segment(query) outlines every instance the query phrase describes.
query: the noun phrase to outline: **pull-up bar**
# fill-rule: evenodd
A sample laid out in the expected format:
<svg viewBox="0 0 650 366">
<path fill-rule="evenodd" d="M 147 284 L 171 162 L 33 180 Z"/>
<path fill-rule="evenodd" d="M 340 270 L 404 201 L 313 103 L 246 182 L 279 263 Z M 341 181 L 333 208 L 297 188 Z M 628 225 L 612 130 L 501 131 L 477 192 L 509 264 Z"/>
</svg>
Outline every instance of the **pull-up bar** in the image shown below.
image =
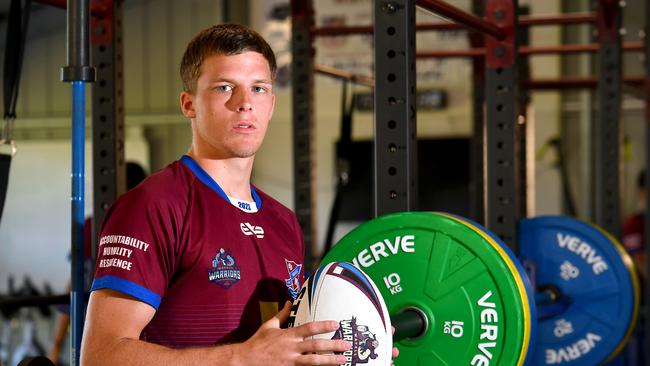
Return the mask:
<svg viewBox="0 0 650 366">
<path fill-rule="evenodd" d="M 501 28 L 491 23 L 480 17 L 471 14 L 442 1 L 434 0 L 417 0 L 416 5 L 424 9 L 445 17 L 467 28 L 492 36 L 498 40 L 504 40 L 506 37 L 506 32 Z"/>
<path fill-rule="evenodd" d="M 598 44 L 570 44 L 566 45 L 546 46 L 521 46 L 519 49 L 519 55 L 532 55 L 555 54 L 580 53 L 585 52 L 596 52 L 600 49 Z M 417 58 L 451 58 L 480 57 L 485 56 L 486 48 L 471 48 L 460 50 L 445 50 L 419 51 L 415 54 Z M 642 42 L 635 41 L 633 42 L 624 42 L 621 48 L 625 51 L 643 51 L 644 49 Z"/>
<path fill-rule="evenodd" d="M 595 13 L 577 13 L 573 14 L 564 14 L 540 16 L 520 16 L 518 19 L 518 25 L 522 27 L 531 26 L 554 25 L 585 24 L 583 23 L 596 23 L 597 18 Z M 311 31 L 314 36 L 331 36 L 354 35 L 373 34 L 373 25 L 365 25 L 363 26 L 350 26 L 346 27 L 334 26 L 330 26 L 315 28 Z M 462 25 L 448 22 L 440 22 L 436 23 L 426 23 L 416 24 L 416 31 L 453 31 L 465 29 Z"/>
<path fill-rule="evenodd" d="M 363 75 L 356 74 L 329 66 L 315 64 L 314 67 L 314 71 L 320 74 L 339 79 L 370 87 L 370 88 L 374 88 L 374 78 Z"/>
</svg>

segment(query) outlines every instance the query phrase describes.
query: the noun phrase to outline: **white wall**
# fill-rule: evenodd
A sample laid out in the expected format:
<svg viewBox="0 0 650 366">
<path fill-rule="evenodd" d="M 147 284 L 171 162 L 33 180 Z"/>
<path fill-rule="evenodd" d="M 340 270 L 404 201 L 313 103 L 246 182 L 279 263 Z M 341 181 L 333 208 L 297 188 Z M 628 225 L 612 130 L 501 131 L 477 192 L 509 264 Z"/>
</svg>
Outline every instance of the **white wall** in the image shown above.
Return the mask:
<svg viewBox="0 0 650 366">
<path fill-rule="evenodd" d="M 533 150 L 528 152 L 534 156 L 528 161 L 534 163 L 532 187 L 533 200 L 529 208 L 529 215 L 534 216 L 548 214 L 556 215 L 562 213 L 562 196 L 559 171 L 556 166 L 557 157 L 552 148 L 543 159 L 537 160 L 535 156 L 549 140 L 560 135 L 560 124 L 561 94 L 556 91 L 545 91 L 543 92 L 533 92 L 531 96 L 531 108 L 534 113 L 531 115 L 534 133 L 532 137 L 534 140 L 532 144 Z M 555 55 L 544 55 L 529 58 L 532 79 L 560 79 L 561 71 L 560 57 Z M 560 27 L 538 27 L 530 29 L 530 42 L 535 45 L 553 45 L 562 43 Z M 561 13 L 561 1 L 529 1 L 531 14 L 556 14 Z"/>
<path fill-rule="evenodd" d="M 28 272 L 39 286 L 46 280 L 57 289 L 63 290 L 69 277 L 69 263 L 67 256 L 70 244 L 70 142 L 69 137 L 71 94 L 69 84 L 59 81 L 59 70 L 66 62 L 66 37 L 65 10 L 48 9 L 53 27 L 48 32 L 30 36 L 27 42 L 18 105 L 15 137 L 19 150 L 12 163 L 6 202 L 0 226 L 0 294 L 5 290 L 9 274 L 19 279 Z M 150 149 L 144 133 L 145 129 L 156 130 L 156 124 L 166 125 L 159 130 L 170 130 L 169 139 L 179 145 L 174 151 L 183 151 L 188 146 L 187 138 L 182 138 L 171 127 L 184 124 L 189 127 L 180 113 L 178 105 L 178 94 L 181 88 L 178 66 L 186 44 L 196 32 L 212 24 L 220 22 L 222 1 L 206 0 L 139 0 L 124 2 L 123 26 L 126 133 L 126 159 L 140 162 L 147 170 L 152 166 L 149 154 Z M 86 213 L 91 213 L 92 197 L 90 155 L 87 155 Z M 90 91 L 87 100 L 87 114 L 91 115 Z M 154 168 L 161 167 L 157 159 Z"/>
<path fill-rule="evenodd" d="M 11 275 L 17 279 L 16 285 L 20 285 L 24 275 L 29 275 L 41 289 L 44 282 L 48 282 L 56 290 L 64 291 L 70 275 L 70 263 L 68 258 L 71 242 L 71 141 L 61 140 L 51 141 L 30 141 L 18 143 L 18 150 L 11 163 L 9 185 L 0 227 L 0 293 L 6 291 L 7 279 Z M 126 160 L 138 161 L 147 170 L 148 147 L 139 130 L 130 130 L 126 142 Z M 86 141 L 85 173 L 85 212 L 88 217 L 92 211 L 92 150 L 91 141 Z"/>
</svg>

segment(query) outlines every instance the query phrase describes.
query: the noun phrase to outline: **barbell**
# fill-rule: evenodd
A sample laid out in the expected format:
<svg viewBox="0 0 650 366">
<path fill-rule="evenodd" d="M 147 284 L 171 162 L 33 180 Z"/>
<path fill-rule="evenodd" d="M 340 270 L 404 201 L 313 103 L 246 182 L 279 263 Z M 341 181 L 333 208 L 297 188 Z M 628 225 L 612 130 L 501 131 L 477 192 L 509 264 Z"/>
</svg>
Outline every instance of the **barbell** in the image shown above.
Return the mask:
<svg viewBox="0 0 650 366">
<path fill-rule="evenodd" d="M 360 268 L 373 279 L 385 299 L 395 330 L 394 340 L 401 353 L 395 365 L 574 365 L 597 365 L 612 359 L 624 346 L 631 335 L 638 313 L 640 295 L 638 282 L 632 261 L 620 244 L 610 235 L 592 225 L 569 217 L 551 216 L 521 220 L 519 227 L 519 256 L 515 255 L 498 237 L 476 223 L 455 215 L 425 212 L 408 212 L 387 215 L 362 224 L 342 238 L 325 257 L 323 262 L 348 261 Z"/>
</svg>

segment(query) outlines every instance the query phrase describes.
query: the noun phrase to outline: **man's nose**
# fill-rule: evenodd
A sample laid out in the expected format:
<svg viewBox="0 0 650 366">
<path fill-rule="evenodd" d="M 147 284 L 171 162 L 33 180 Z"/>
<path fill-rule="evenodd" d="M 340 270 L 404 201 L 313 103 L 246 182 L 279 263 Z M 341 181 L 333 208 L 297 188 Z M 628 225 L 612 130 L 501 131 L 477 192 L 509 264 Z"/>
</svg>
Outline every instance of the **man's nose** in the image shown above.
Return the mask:
<svg viewBox="0 0 650 366">
<path fill-rule="evenodd" d="M 246 112 L 252 110 L 252 100 L 251 91 L 244 88 L 237 88 L 235 92 L 234 99 L 235 107 L 238 112 Z"/>
</svg>

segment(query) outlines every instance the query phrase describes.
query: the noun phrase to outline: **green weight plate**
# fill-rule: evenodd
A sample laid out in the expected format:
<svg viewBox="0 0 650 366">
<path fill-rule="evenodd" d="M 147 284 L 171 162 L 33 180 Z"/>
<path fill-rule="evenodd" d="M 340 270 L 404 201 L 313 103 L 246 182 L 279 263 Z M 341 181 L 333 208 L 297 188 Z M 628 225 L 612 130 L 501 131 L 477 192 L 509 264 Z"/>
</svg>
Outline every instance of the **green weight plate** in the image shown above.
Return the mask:
<svg viewBox="0 0 650 366">
<path fill-rule="evenodd" d="M 417 308 L 427 317 L 428 325 L 424 334 L 414 339 L 404 339 L 396 343 L 401 355 L 394 361 L 396 366 L 435 365 L 523 365 L 530 341 L 531 307 L 523 280 L 512 259 L 505 249 L 484 231 L 470 222 L 445 214 L 422 212 L 412 212 L 387 215 L 362 224 L 340 240 L 326 256 L 324 262 L 349 261 L 361 268 L 373 279 L 383 296 L 391 316 L 409 308 Z"/>
</svg>

